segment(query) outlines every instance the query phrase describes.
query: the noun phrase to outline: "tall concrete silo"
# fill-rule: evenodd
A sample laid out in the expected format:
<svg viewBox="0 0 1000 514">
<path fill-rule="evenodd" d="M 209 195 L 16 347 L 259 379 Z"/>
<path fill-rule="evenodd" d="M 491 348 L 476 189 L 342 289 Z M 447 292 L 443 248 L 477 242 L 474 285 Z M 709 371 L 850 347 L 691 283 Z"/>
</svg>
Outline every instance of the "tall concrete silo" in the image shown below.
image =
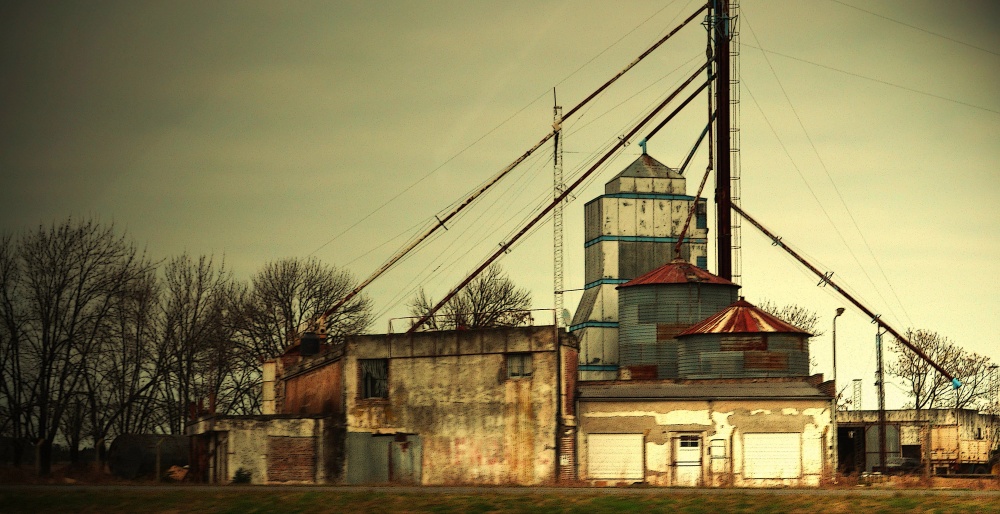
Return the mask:
<svg viewBox="0 0 1000 514">
<path fill-rule="evenodd" d="M 673 249 L 696 197 L 686 195 L 686 179 L 677 172 L 644 153 L 605 185 L 605 193 L 585 205 L 585 290 L 570 326 L 580 342 L 579 376 L 581 380 L 615 379 L 618 373 L 619 355 L 618 335 L 619 327 L 618 294 L 616 287 L 674 260 Z M 681 259 L 703 268 L 707 268 L 707 223 L 704 197 L 697 204 L 696 214 L 681 249 Z"/>
</svg>

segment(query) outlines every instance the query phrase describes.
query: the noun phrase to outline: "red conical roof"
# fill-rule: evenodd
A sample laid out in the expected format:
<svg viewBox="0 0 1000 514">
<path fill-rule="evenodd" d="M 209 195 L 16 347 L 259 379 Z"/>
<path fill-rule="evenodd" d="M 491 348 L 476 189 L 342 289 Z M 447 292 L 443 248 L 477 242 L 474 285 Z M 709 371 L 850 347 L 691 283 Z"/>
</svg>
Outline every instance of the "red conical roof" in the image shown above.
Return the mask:
<svg viewBox="0 0 1000 514">
<path fill-rule="evenodd" d="M 742 298 L 723 310 L 696 324 L 677 336 L 701 334 L 742 333 L 789 333 L 813 335 L 784 321 L 754 306 Z"/>
<path fill-rule="evenodd" d="M 643 285 L 671 284 L 702 283 L 728 285 L 737 285 L 730 281 L 712 274 L 688 262 L 678 258 L 669 263 L 619 286 L 620 288 Z"/>
</svg>

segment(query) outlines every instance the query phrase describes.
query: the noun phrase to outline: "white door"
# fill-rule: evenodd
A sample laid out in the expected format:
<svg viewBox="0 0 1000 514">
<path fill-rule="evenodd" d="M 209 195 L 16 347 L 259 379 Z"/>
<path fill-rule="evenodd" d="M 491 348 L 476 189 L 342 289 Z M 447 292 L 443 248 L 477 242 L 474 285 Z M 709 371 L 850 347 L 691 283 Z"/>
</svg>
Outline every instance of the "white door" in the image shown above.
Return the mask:
<svg viewBox="0 0 1000 514">
<path fill-rule="evenodd" d="M 675 485 L 680 486 L 688 486 L 695 487 L 700 485 L 701 477 L 701 435 L 682 435 L 674 439 L 674 452 L 676 466 L 675 481 Z"/>
<path fill-rule="evenodd" d="M 801 474 L 801 435 L 797 433 L 754 433 L 744 435 L 743 440 L 744 458 L 743 463 L 744 469 L 743 474 L 745 478 L 768 479 L 776 479 L 799 478 Z"/>
<path fill-rule="evenodd" d="M 641 481 L 644 477 L 643 434 L 587 434 L 587 470 L 588 478 L 593 479 L 620 480 L 636 480 Z"/>
</svg>

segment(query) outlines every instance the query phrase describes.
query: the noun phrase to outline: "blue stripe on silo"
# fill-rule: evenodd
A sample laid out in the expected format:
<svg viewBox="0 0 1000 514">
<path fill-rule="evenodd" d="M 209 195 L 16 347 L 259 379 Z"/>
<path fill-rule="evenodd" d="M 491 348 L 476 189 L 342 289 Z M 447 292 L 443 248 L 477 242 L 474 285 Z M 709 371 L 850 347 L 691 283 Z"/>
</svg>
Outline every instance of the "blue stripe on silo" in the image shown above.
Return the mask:
<svg viewBox="0 0 1000 514">
<path fill-rule="evenodd" d="M 580 364 L 576 367 L 578 371 L 617 371 L 619 365 L 610 365 L 588 364 Z"/>
<path fill-rule="evenodd" d="M 584 328 L 618 328 L 619 324 L 618 322 L 587 321 L 586 322 L 571 326 L 569 330 L 574 331 Z"/>
<path fill-rule="evenodd" d="M 586 284 L 584 289 L 588 289 L 602 285 L 608 284 L 615 285 L 626 283 L 631 279 L 621 279 L 603 278 Z"/>
<path fill-rule="evenodd" d="M 598 237 L 585 242 L 585 248 L 589 247 L 595 244 L 606 241 L 633 242 L 675 243 L 677 242 L 677 237 L 634 236 L 602 235 Z M 707 244 L 707 238 L 686 238 L 685 240 L 690 244 Z"/>
</svg>

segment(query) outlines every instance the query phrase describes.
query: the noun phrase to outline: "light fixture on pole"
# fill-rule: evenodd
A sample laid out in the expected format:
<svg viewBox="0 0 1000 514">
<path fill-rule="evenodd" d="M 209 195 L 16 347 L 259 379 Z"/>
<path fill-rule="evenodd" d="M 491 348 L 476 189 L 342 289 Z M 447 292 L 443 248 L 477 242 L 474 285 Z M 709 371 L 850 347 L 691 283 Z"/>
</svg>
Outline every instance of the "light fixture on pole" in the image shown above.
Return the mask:
<svg viewBox="0 0 1000 514">
<path fill-rule="evenodd" d="M 845 311 L 844 307 L 840 307 L 836 309 L 835 314 L 833 318 L 832 337 L 833 366 L 832 378 L 834 382 L 834 385 L 836 385 L 837 370 L 836 367 L 836 322 L 838 317 L 842 315 Z"/>
<path fill-rule="evenodd" d="M 838 399 L 836 380 L 836 319 L 843 314 L 845 310 L 843 307 L 838 307 L 833 318 L 832 339 L 833 361 L 833 370 L 832 374 L 833 390 L 832 407 L 831 411 L 833 431 L 833 477 L 835 484 L 837 480 L 837 475 L 839 468 L 839 451 L 837 421 Z"/>
</svg>

